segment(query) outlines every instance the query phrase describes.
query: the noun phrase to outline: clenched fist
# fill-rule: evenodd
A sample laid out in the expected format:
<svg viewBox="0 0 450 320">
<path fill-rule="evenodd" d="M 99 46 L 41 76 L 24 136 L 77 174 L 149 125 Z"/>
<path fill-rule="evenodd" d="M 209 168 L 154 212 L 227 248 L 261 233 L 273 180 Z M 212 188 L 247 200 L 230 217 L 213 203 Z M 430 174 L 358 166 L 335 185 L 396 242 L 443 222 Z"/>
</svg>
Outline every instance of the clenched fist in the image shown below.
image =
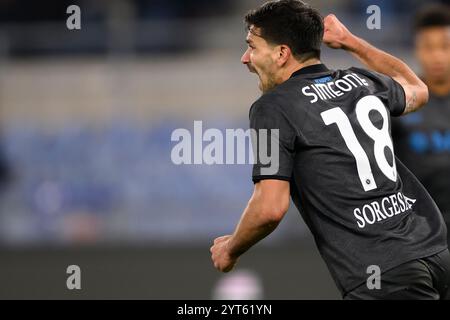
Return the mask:
<svg viewBox="0 0 450 320">
<path fill-rule="evenodd" d="M 331 48 L 336 49 L 346 49 L 347 42 L 352 35 L 350 31 L 339 21 L 335 15 L 331 14 L 324 18 L 324 31 L 323 42 Z"/>
<path fill-rule="evenodd" d="M 213 245 L 210 249 L 211 255 L 212 260 L 215 268 L 222 272 L 228 272 L 232 270 L 237 261 L 237 258 L 232 257 L 229 252 L 229 241 L 232 235 L 228 235 L 216 238 Z"/>
</svg>

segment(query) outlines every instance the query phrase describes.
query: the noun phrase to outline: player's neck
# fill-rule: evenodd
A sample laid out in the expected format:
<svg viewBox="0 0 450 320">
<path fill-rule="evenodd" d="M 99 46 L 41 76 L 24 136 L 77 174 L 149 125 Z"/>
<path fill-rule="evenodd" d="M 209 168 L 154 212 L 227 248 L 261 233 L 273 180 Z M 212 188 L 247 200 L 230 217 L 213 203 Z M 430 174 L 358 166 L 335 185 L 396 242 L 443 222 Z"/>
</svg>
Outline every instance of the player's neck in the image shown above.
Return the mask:
<svg viewBox="0 0 450 320">
<path fill-rule="evenodd" d="M 283 82 L 287 80 L 291 77 L 293 73 L 299 70 L 308 66 L 319 64 L 322 62 L 318 59 L 310 59 L 304 62 L 300 62 L 296 60 L 292 60 L 294 61 L 288 65 L 284 70 L 281 77 L 281 81 L 279 82 Z"/>
<path fill-rule="evenodd" d="M 428 80 L 425 76 L 425 82 L 429 89 L 429 93 L 439 96 L 445 96 L 450 94 L 450 78 L 443 82 L 431 81 L 429 78 Z"/>
</svg>

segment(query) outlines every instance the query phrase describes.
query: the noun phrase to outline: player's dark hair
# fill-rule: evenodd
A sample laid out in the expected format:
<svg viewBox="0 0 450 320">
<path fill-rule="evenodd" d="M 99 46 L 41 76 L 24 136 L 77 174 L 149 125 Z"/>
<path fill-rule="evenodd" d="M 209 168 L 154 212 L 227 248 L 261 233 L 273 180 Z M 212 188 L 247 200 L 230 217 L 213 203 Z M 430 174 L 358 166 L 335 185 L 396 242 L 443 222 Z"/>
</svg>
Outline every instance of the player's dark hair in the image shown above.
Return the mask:
<svg viewBox="0 0 450 320">
<path fill-rule="evenodd" d="M 414 28 L 416 32 L 426 28 L 433 27 L 445 27 L 450 26 L 450 6 L 442 4 L 435 4 L 423 8 L 417 12 L 415 19 Z"/>
<path fill-rule="evenodd" d="M 288 46 L 291 50 L 295 58 L 301 61 L 305 61 L 312 58 L 320 58 L 320 49 L 324 33 L 323 19 L 318 11 L 302 1 L 296 0 L 281 0 L 267 2 L 257 9 L 249 11 L 244 20 L 248 31 L 252 25 L 261 29 L 261 36 L 269 43 L 277 45 L 283 44 Z"/>
</svg>

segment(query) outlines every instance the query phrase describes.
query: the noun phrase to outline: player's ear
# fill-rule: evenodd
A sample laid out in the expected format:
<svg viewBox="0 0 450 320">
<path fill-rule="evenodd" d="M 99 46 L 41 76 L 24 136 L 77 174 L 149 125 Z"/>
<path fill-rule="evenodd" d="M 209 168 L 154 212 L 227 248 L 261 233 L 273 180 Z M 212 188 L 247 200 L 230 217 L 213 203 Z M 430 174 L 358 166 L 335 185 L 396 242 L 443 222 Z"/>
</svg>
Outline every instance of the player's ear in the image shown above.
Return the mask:
<svg viewBox="0 0 450 320">
<path fill-rule="evenodd" d="M 291 50 L 288 46 L 284 45 L 280 45 L 279 48 L 277 55 L 278 53 L 278 58 L 277 60 L 280 67 L 284 65 L 292 55 L 292 51 Z"/>
</svg>

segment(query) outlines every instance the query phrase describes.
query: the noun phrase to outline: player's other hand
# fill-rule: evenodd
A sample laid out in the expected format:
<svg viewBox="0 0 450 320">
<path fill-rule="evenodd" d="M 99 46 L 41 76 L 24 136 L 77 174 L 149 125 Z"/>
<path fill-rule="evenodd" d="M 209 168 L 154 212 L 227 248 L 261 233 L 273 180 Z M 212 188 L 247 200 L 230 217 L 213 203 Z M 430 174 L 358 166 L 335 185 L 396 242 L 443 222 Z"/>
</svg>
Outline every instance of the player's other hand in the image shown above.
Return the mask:
<svg viewBox="0 0 450 320">
<path fill-rule="evenodd" d="M 335 15 L 329 13 L 324 19 L 324 31 L 323 42 L 331 48 L 336 49 L 346 49 L 346 44 L 348 40 L 352 35 L 348 29 L 339 21 Z"/>
<path fill-rule="evenodd" d="M 232 235 L 226 235 L 221 237 L 216 238 L 213 245 L 210 249 L 211 255 L 212 260 L 215 268 L 222 272 L 228 272 L 232 270 L 238 259 L 230 256 L 229 249 L 229 242 Z"/>
</svg>

